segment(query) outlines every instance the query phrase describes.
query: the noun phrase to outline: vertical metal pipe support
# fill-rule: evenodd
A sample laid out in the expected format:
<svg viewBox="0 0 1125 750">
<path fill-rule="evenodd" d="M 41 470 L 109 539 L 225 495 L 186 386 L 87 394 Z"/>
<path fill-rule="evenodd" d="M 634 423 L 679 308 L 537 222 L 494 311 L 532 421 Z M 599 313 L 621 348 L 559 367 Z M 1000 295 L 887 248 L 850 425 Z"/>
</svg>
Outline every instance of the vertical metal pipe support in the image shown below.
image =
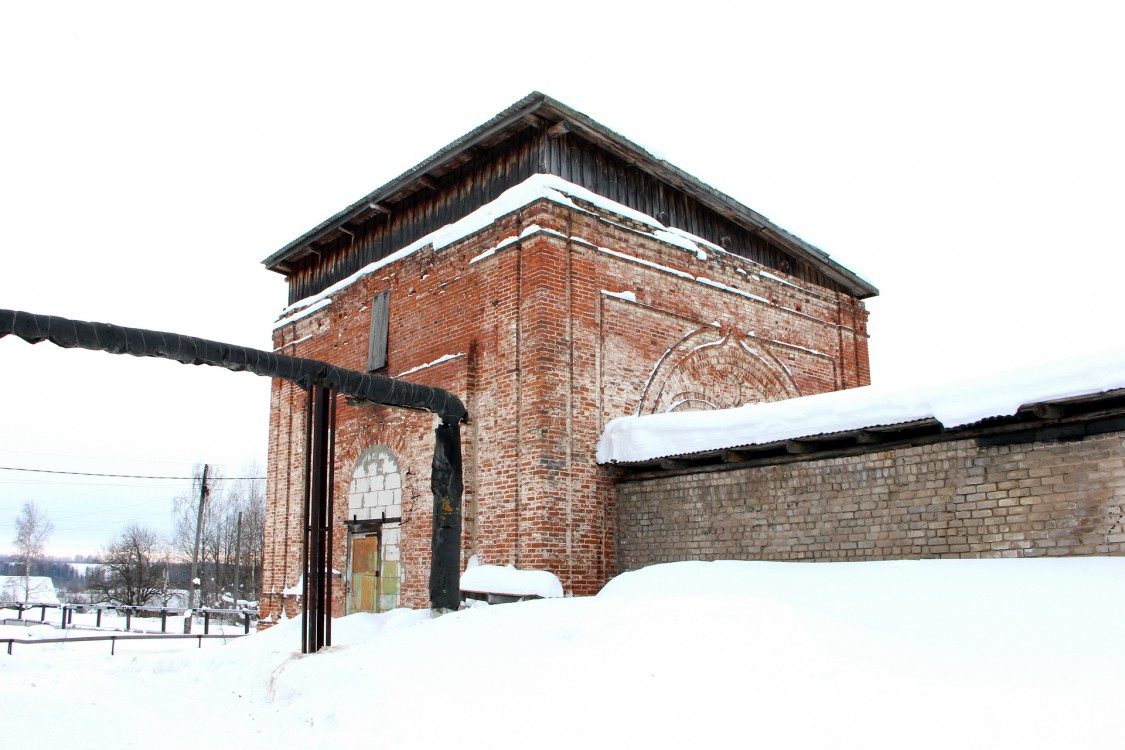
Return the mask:
<svg viewBox="0 0 1125 750">
<path fill-rule="evenodd" d="M 332 612 L 333 574 L 332 557 L 334 518 L 335 439 L 337 406 L 337 392 L 333 389 L 326 389 L 329 409 L 329 419 L 327 435 L 328 445 L 328 453 L 326 465 L 327 498 L 326 509 L 326 569 L 325 573 L 326 587 L 325 632 L 325 646 L 331 646 Z"/>
<path fill-rule="evenodd" d="M 307 392 L 305 427 L 305 458 L 303 512 L 302 572 L 301 577 L 302 590 L 301 611 L 301 653 L 309 653 L 309 596 L 312 565 L 310 565 L 311 499 L 312 452 L 314 388 L 310 387 Z"/>
<path fill-rule="evenodd" d="M 330 559 L 331 494 L 333 426 L 334 411 L 331 407 L 336 393 L 328 387 L 315 385 L 310 388 L 306 440 L 306 542 L 304 550 L 303 629 L 302 653 L 313 653 L 330 643 L 331 574 Z"/>
</svg>

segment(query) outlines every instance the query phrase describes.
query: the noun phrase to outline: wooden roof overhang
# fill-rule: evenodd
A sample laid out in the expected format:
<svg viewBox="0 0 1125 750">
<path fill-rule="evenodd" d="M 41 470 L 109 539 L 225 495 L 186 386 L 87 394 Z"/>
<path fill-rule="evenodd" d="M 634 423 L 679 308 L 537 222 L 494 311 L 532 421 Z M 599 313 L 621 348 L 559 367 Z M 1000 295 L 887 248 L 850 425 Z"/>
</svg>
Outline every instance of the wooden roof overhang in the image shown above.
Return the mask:
<svg viewBox="0 0 1125 750">
<path fill-rule="evenodd" d="M 296 262 L 345 234 L 352 234 L 359 224 L 381 214 L 390 215 L 397 203 L 421 190 L 438 190 L 444 175 L 479 157 L 506 139 L 533 127 L 550 138 L 575 133 L 629 164 L 683 192 L 732 222 L 760 235 L 773 244 L 803 260 L 859 299 L 877 296 L 877 288 L 833 260 L 823 251 L 775 225 L 762 215 L 692 176 L 583 114 L 539 92 L 533 92 L 476 129 L 456 140 L 406 172 L 368 194 L 265 259 L 262 264 L 274 272 L 290 274 Z"/>
<path fill-rule="evenodd" d="M 1006 445 L 1035 442 L 1080 440 L 1088 436 L 1125 430 L 1125 388 L 1055 401 L 1024 404 L 1014 415 L 988 418 L 976 423 L 948 429 L 932 418 L 897 424 L 875 426 L 835 433 L 806 436 L 773 442 L 657 458 L 636 462 L 620 462 L 607 466 L 618 480 L 638 480 L 686 474 L 721 471 L 881 452 L 890 449 L 958 440 L 975 440 L 979 446 Z"/>
</svg>

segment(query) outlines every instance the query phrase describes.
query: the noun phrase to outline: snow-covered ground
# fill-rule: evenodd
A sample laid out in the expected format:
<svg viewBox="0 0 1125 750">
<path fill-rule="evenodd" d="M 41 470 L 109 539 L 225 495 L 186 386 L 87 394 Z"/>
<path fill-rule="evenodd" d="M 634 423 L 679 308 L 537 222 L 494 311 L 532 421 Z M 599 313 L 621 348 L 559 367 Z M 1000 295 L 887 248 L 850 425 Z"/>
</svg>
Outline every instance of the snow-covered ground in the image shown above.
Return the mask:
<svg viewBox="0 0 1125 750">
<path fill-rule="evenodd" d="M 93 654 L 74 646 L 18 646 L 12 657 L 0 652 L 0 690 L 5 746 L 29 748 L 84 735 L 121 747 L 190 747 L 211 736 L 230 746 L 417 748 L 638 748 L 759 747 L 781 748 L 1116 747 L 1122 743 L 1121 711 L 1125 701 L 1125 557 L 838 563 L 689 562 L 658 566 L 619 577 L 596 597 L 553 599 L 470 609 L 435 619 L 409 610 L 335 620 L 333 647 L 304 658 L 293 653 L 299 642 L 298 620 L 220 646 Z"/>
</svg>

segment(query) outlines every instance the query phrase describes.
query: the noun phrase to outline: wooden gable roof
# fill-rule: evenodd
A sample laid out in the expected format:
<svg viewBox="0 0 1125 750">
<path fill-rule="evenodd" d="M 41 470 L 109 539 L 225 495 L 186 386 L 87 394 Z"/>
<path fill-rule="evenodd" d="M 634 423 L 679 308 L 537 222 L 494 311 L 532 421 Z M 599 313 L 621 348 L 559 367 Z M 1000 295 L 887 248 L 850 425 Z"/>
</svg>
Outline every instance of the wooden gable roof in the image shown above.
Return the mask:
<svg viewBox="0 0 1125 750">
<path fill-rule="evenodd" d="M 290 281 L 290 303 L 315 293 L 364 266 L 473 211 L 537 172 L 554 174 L 755 261 L 862 299 L 878 294 L 877 288 L 831 259 L 826 253 L 772 223 L 765 217 L 697 179 L 581 113 L 541 93 L 535 91 L 495 117 L 310 230 L 263 261 L 266 268 L 286 275 Z"/>
</svg>

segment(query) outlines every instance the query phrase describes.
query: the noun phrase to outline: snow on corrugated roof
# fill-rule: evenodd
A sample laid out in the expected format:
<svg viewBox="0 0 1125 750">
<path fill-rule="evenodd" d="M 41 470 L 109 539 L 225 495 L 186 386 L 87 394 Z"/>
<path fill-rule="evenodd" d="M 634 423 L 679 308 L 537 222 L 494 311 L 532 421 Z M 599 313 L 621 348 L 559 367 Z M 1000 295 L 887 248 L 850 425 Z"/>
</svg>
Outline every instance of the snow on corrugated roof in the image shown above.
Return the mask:
<svg viewBox="0 0 1125 750">
<path fill-rule="evenodd" d="M 608 423 L 597 447 L 597 463 L 634 462 L 874 428 L 934 418 L 947 429 L 976 423 L 988 418 L 1014 415 L 1021 406 L 1097 394 L 1125 388 L 1125 349 L 973 380 L 911 388 L 871 386 L 722 410 L 669 413 L 617 418 Z"/>
</svg>

